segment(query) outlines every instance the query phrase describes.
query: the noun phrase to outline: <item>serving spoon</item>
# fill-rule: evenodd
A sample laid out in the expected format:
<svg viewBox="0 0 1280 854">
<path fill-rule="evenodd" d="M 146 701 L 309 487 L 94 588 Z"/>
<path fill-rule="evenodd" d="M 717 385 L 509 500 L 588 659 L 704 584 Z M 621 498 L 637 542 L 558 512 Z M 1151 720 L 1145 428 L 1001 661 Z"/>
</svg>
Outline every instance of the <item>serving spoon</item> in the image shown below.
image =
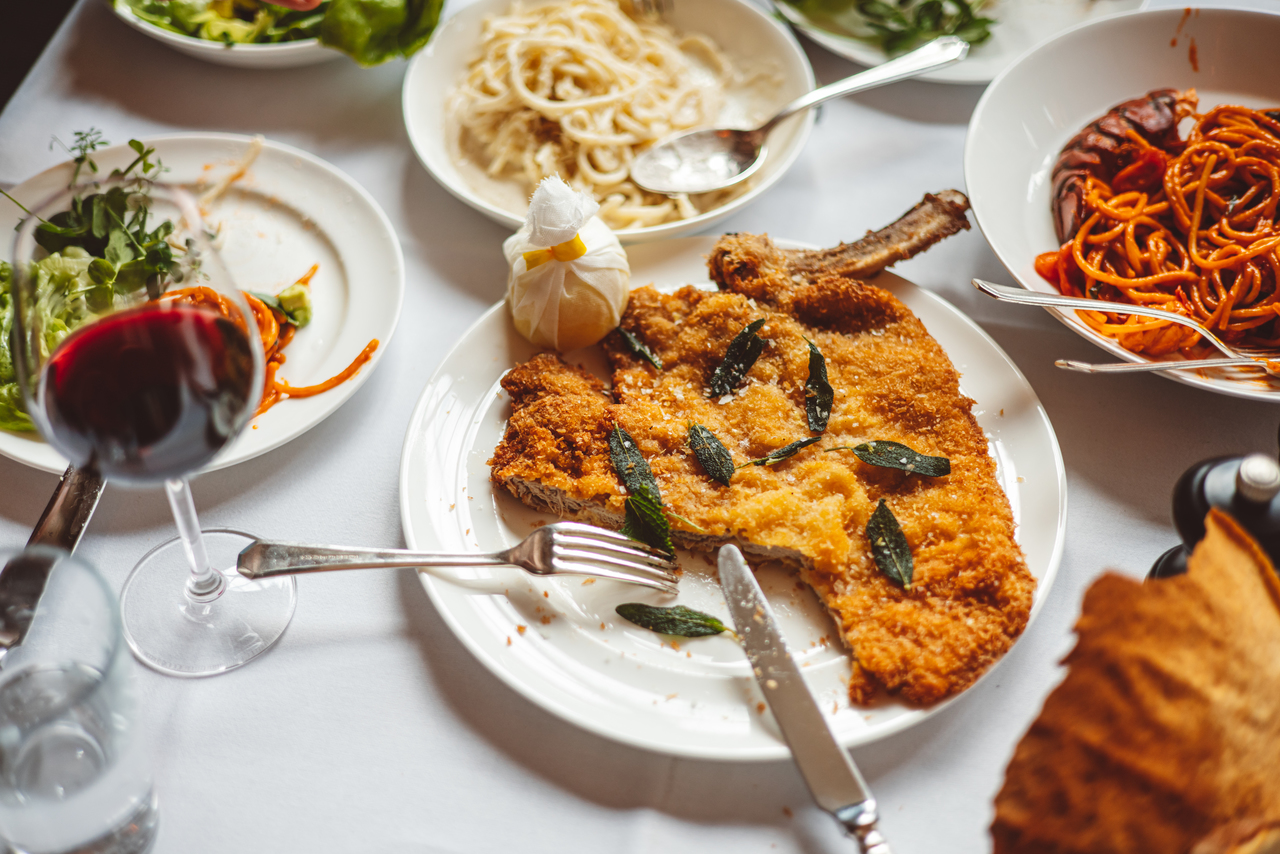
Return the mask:
<svg viewBox="0 0 1280 854">
<path fill-rule="evenodd" d="M 639 155 L 631 166 L 631 178 L 640 188 L 666 194 L 708 192 L 725 188 L 744 180 L 756 172 L 766 160 L 768 134 L 780 123 L 791 116 L 832 99 L 921 75 L 965 59 L 969 44 L 956 36 L 944 36 L 902 56 L 842 80 L 814 90 L 784 106 L 776 115 L 754 129 L 714 128 L 690 131 L 668 138 Z"/>
</svg>

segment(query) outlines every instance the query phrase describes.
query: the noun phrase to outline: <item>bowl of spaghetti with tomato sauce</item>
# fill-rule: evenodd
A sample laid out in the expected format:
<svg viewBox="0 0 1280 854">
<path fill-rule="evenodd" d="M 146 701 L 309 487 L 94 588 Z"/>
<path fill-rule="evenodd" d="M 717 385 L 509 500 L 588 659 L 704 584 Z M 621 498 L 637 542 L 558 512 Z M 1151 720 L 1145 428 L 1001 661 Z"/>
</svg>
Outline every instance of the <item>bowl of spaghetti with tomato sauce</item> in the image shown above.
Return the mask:
<svg viewBox="0 0 1280 854">
<path fill-rule="evenodd" d="M 1206 9 L 1144 11 L 1077 28 L 1029 53 L 992 84 L 975 111 L 966 145 L 966 178 L 977 221 L 999 257 L 1024 287 L 1039 291 L 1163 309 L 1196 320 L 1237 350 L 1274 358 L 1280 346 L 1280 83 L 1258 76 L 1255 51 L 1280 39 L 1280 14 Z M 1114 354 L 1130 361 L 1199 359 L 1217 355 L 1216 349 L 1188 325 L 1112 310 L 1053 310 L 1061 320 Z M 1253 371 L 1191 369 L 1163 372 L 1176 380 L 1239 396 L 1280 401 L 1280 383 Z"/>
<path fill-rule="evenodd" d="M 1280 200 L 1280 109 L 1258 110 L 1224 103 L 1199 114 L 1194 91 L 1159 90 L 1118 105 L 1071 140 L 1054 167 L 1053 211 L 1060 248 L 1036 256 L 1036 272 L 1063 294 L 1159 307 L 1197 320 L 1235 348 L 1273 354 L 1280 348 L 1280 230 L 1277 226 L 1277 204 Z M 1177 352 L 1188 358 L 1207 358 L 1214 350 L 1196 330 L 1167 321 L 1111 312 L 1078 312 L 1093 330 L 1117 340 L 1129 351 L 1158 357 Z M 1179 137 L 1177 124 L 1186 117 L 1195 121 L 1186 139 Z"/>
</svg>

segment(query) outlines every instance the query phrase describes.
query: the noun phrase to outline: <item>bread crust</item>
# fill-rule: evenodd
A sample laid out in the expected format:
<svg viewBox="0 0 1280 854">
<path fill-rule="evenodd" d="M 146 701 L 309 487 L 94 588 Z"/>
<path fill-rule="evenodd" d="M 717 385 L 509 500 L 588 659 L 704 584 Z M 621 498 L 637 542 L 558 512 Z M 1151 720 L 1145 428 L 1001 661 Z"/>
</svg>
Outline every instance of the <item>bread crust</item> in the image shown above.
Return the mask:
<svg viewBox="0 0 1280 854">
<path fill-rule="evenodd" d="M 1268 557 L 1232 518 L 1214 509 L 1206 521 L 1207 534 L 1189 559 L 1187 574 L 1145 583 L 1110 572 L 1087 590 L 1077 628 L 1078 642 L 1065 661 L 1069 671 L 1017 747 L 998 798 L 992 832 L 995 854 L 1164 854 L 1168 852 L 1252 850 L 1244 844 L 1270 826 L 1273 844 L 1280 819 L 1280 722 L 1280 583 Z"/>
</svg>

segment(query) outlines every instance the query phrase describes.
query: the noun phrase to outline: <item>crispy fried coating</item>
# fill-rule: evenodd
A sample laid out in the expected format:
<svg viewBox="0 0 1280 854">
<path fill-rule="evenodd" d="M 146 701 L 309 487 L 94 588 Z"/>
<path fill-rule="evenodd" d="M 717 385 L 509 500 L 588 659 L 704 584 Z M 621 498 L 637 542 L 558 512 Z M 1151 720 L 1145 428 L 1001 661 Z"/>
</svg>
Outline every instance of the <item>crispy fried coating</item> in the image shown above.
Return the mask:
<svg viewBox="0 0 1280 854">
<path fill-rule="evenodd" d="M 644 287 L 633 292 L 621 324 L 661 356 L 662 372 L 634 355 L 617 331 L 603 341 L 613 369 L 612 403 L 597 381 L 546 353 L 512 371 L 502 383 L 514 400 L 509 428 L 492 461 L 492 480 L 534 506 L 617 527 L 622 521 L 624 494 L 608 457 L 607 433 L 618 422 L 636 438 L 671 511 L 692 521 L 701 531 L 674 522 L 676 543 L 705 550 L 734 541 L 750 556 L 782 558 L 797 568 L 831 613 L 854 657 L 851 697 L 864 704 L 884 690 L 916 704 L 933 704 L 967 687 L 1010 647 L 1027 622 L 1035 585 L 1013 536 L 1014 523 L 983 434 L 946 355 L 908 308 L 881 288 L 840 276 L 792 277 L 785 256 L 764 237 L 733 235 L 721 239 L 711 257 L 711 274 L 724 290 L 709 293 L 689 286 L 669 295 Z M 822 351 L 836 397 L 822 441 L 775 465 L 740 468 L 727 488 L 707 477 L 687 444 L 688 422 L 699 423 L 721 438 L 738 466 L 811 434 L 804 414 L 809 339 Z M 879 499 L 886 499 L 912 548 L 915 569 L 911 590 L 904 590 L 876 568 L 864 529 Z M 708 381 L 736 333 L 760 317 L 766 347 L 739 390 L 719 400 L 705 397 Z M 869 440 L 890 440 L 951 460 L 951 475 L 933 479 L 864 464 L 848 448 Z"/>
<path fill-rule="evenodd" d="M 1206 521 L 1206 537 L 1193 551 L 1186 575 L 1145 583 L 1110 573 L 1096 580 L 1085 594 L 1075 647 L 1066 660 L 1068 672 L 1016 749 L 997 800 L 992 832 L 995 854 L 1143 854 L 1280 851 L 1280 622 L 1280 583 L 1266 554 L 1232 518 L 1214 509 Z"/>
</svg>

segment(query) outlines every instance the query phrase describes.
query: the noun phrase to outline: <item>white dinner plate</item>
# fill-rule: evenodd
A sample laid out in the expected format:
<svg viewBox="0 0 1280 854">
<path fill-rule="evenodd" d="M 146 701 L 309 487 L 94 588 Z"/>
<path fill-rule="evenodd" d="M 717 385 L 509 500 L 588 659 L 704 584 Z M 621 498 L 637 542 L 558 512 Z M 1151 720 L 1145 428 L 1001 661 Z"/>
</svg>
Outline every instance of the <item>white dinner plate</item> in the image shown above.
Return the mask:
<svg viewBox="0 0 1280 854">
<path fill-rule="evenodd" d="M 420 573 L 422 584 L 448 625 L 484 666 L 525 697 L 566 720 L 605 737 L 657 752 L 718 760 L 778 760 L 790 755 L 770 714 L 758 712 L 760 696 L 740 647 L 728 635 L 679 642 L 626 623 L 613 612 L 624 601 L 660 601 L 636 587 L 602 580 L 588 585 L 575 578 L 536 579 L 516 569 L 454 572 L 450 579 Z M 402 525 L 410 548 L 454 552 L 492 551 L 509 547 L 551 517 L 533 511 L 490 483 L 487 461 L 502 435 L 510 405 L 498 382 L 505 371 L 537 351 L 514 330 L 505 304 L 498 304 L 469 329 L 426 386 L 410 422 L 401 459 L 400 493 Z M 953 360 L 998 462 L 998 472 L 1019 525 L 1017 537 L 1038 584 L 1031 618 L 1045 602 L 1061 557 L 1066 511 L 1065 472 L 1055 435 L 1043 407 L 1014 364 L 977 325 L 944 300 L 890 273 L 875 280 L 899 297 L 917 314 Z M 872 708 L 851 707 L 848 696 L 849 658 L 817 598 L 784 568 L 765 566 L 758 575 L 813 690 L 843 744 L 851 746 L 874 741 L 926 719 L 945 704 L 922 710 L 891 701 Z M 628 247 L 633 282 L 665 288 L 708 281 L 704 260 L 716 238 L 696 237 Z M 683 553 L 679 602 L 730 621 L 709 558 Z M 599 349 L 589 348 L 566 357 L 603 371 Z"/>
<path fill-rule="evenodd" d="M 1165 9 L 1134 13 L 1087 24 L 1059 36 L 1026 55 L 993 82 L 975 108 L 966 139 L 964 162 L 966 188 L 978 225 L 998 258 L 1025 289 L 1057 294 L 1057 289 L 1034 271 L 1035 256 L 1058 248 L 1051 212 L 1051 172 L 1063 146 L 1082 129 L 1117 104 L 1160 88 L 1197 89 L 1201 111 L 1223 102 L 1261 108 L 1280 106 L 1280 76 L 1260 72 L 1259 58 L 1273 55 L 1280 40 L 1280 15 L 1254 11 L 1203 8 L 1199 10 Z M 1280 381 L 1257 371 L 1219 370 L 1165 371 L 1161 375 L 1199 388 L 1250 399 L 1280 402 Z M 1089 328 L 1070 310 L 1049 309 L 1059 320 L 1118 359 L 1135 362 L 1148 360 Z M 1010 305 L 1009 312 L 1037 310 Z M 1174 362 L 1183 358 L 1176 354 L 1164 360 Z"/>
<path fill-rule="evenodd" d="M 329 378 L 347 367 L 372 338 L 381 342 L 369 361 L 347 382 L 314 397 L 284 400 L 253 421 L 205 470 L 217 469 L 243 462 L 284 444 L 319 423 L 355 393 L 379 364 L 397 325 L 404 293 L 404 261 L 391 224 L 372 197 L 348 176 L 309 153 L 268 140 L 245 176 L 236 181 L 209 213 L 209 223 L 220 224 L 224 238 L 220 251 L 237 284 L 244 289 L 276 294 L 318 264 L 319 270 L 311 281 L 313 320 L 289 343 L 280 376 L 295 385 L 309 385 Z M 146 139 L 168 170 L 162 179 L 183 185 L 210 184 L 232 171 L 249 148 L 251 137 L 231 134 L 183 134 Z M 68 462 L 36 434 L 0 431 L 0 454 L 51 473 L 64 471 Z M 40 205 L 68 184 L 73 167 L 66 162 L 29 179 L 10 191 L 27 207 Z M 116 145 L 93 154 L 102 174 L 127 166 L 136 154 L 125 145 Z M 13 203 L 0 196 L 0 222 L 15 224 L 22 214 Z M 0 237 L 0 257 L 11 257 L 12 240 Z"/>
<path fill-rule="evenodd" d="M 447 118 L 445 104 L 450 93 L 477 55 L 484 17 L 507 12 L 513 0 L 477 0 L 451 16 L 437 28 L 427 46 L 411 61 L 405 76 L 402 101 L 406 129 L 416 155 L 431 175 L 450 193 L 473 208 L 514 230 L 522 226 L 527 210 L 527 198 L 515 182 L 489 180 L 479 167 L 462 163 L 457 153 L 457 127 Z M 676 3 L 665 20 L 681 32 L 710 35 L 738 70 L 756 75 L 757 81 L 748 93 L 730 94 L 719 119 L 726 125 L 749 127 L 768 118 L 780 107 L 815 88 L 814 76 L 805 54 L 788 28 L 744 0 L 700 0 Z M 623 243 L 674 237 L 709 228 L 755 200 L 781 178 L 800 155 L 814 123 L 814 110 L 786 121 L 770 134 L 768 155 L 749 190 L 718 207 L 691 218 L 643 228 L 620 229 L 615 232 Z"/>
<path fill-rule="evenodd" d="M 979 84 L 989 82 L 1029 48 L 1059 32 L 1083 22 L 1144 7 L 1149 0 L 996 0 L 980 13 L 997 20 L 987 41 L 973 47 L 965 61 L 921 76 L 922 80 L 960 84 Z M 785 2 L 775 2 L 775 8 L 807 36 L 838 55 L 867 66 L 879 65 L 889 58 L 879 47 L 817 27 Z"/>
</svg>

